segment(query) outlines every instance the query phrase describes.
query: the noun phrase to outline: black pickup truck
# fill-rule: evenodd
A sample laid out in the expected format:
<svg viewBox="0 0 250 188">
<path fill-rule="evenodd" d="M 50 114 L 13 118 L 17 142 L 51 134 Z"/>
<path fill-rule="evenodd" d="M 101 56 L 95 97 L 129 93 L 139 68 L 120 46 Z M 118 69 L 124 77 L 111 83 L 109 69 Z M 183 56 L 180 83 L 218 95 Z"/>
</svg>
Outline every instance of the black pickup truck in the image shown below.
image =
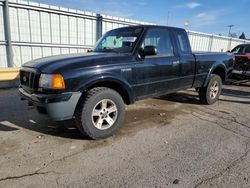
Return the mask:
<svg viewBox="0 0 250 188">
<path fill-rule="evenodd" d="M 227 78 L 227 74 L 231 71 L 233 64 L 233 55 L 229 53 L 201 53 L 193 54 L 190 45 L 186 31 L 184 29 L 160 26 L 132 26 L 112 30 L 108 32 L 100 39 L 92 50 L 84 54 L 63 55 L 48 57 L 31 61 L 24 64 L 20 70 L 20 85 L 19 92 L 22 99 L 26 99 L 35 106 L 40 113 L 48 115 L 52 120 L 57 121 L 70 119 L 74 119 L 77 127 L 83 134 L 87 135 L 93 139 L 98 139 L 105 138 L 112 135 L 122 124 L 125 114 L 125 104 L 129 105 L 139 100 L 175 92 L 182 89 L 195 88 L 199 93 L 201 103 L 208 104 L 212 104 L 217 101 L 221 92 L 222 82 Z"/>
</svg>

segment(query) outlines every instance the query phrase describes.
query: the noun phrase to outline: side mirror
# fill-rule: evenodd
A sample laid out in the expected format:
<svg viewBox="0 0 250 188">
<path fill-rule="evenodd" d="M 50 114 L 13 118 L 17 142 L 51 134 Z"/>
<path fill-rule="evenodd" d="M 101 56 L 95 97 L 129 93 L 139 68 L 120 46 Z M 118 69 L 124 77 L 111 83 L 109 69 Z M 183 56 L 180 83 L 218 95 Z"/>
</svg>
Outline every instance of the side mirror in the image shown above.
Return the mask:
<svg viewBox="0 0 250 188">
<path fill-rule="evenodd" d="M 152 56 L 157 55 L 157 50 L 155 46 L 145 46 L 145 47 L 140 49 L 139 52 L 140 55 L 143 60 L 146 56 Z"/>
</svg>

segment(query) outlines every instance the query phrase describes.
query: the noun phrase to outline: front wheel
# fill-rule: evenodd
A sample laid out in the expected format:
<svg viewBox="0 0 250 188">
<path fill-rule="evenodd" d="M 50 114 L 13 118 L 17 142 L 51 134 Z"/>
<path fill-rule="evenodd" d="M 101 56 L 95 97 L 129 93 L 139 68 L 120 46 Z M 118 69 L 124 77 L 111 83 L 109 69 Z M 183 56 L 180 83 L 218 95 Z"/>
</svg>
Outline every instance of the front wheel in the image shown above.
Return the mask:
<svg viewBox="0 0 250 188">
<path fill-rule="evenodd" d="M 106 138 L 114 134 L 118 128 L 122 125 L 125 113 L 125 106 L 123 100 L 119 94 L 115 91 L 111 89 L 103 87 L 92 88 L 89 92 L 88 90 L 86 97 L 80 101 L 77 107 L 75 114 L 76 125 L 79 131 L 93 139 L 101 139 Z"/>
<path fill-rule="evenodd" d="M 203 104 L 207 104 L 209 105 L 213 104 L 218 100 L 222 90 L 222 80 L 220 76 L 216 75 L 212 75 L 206 87 L 203 87 L 199 89 L 199 95 L 200 99 Z"/>
</svg>

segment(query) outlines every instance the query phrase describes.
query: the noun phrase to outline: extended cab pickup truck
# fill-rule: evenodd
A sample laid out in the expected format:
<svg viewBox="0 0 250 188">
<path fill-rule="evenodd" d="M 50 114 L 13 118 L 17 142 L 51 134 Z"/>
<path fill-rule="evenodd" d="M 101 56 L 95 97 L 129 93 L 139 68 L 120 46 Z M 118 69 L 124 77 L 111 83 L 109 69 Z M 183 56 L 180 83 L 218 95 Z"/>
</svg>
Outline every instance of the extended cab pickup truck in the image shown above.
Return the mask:
<svg viewBox="0 0 250 188">
<path fill-rule="evenodd" d="M 228 72 L 230 72 L 233 64 L 233 56 L 229 53 L 201 53 L 193 54 L 190 45 L 186 31 L 184 29 L 160 26 L 132 26 L 112 30 L 108 32 L 100 39 L 92 50 L 84 54 L 63 55 L 48 57 L 31 61 L 24 64 L 20 70 L 20 85 L 19 92 L 22 98 L 32 102 L 39 112 L 47 115 L 53 120 L 57 121 L 70 119 L 74 119 L 77 127 L 83 134 L 95 139 L 105 138 L 112 135 L 122 124 L 125 114 L 125 104 L 129 105 L 139 100 L 175 92 L 182 89 L 194 88 L 198 91 L 201 102 L 207 104 L 213 104 L 218 100 L 222 87 L 222 81 L 226 79 Z"/>
</svg>

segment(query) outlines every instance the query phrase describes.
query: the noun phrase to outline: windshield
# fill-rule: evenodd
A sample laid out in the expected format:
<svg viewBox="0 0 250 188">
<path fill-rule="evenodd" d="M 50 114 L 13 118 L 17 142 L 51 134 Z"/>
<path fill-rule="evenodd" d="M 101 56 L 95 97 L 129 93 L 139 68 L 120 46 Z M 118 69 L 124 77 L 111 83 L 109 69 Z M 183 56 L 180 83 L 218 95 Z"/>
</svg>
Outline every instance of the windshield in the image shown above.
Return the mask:
<svg viewBox="0 0 250 188">
<path fill-rule="evenodd" d="M 126 53 L 131 53 L 133 50 L 143 30 L 143 28 L 141 27 L 125 27 L 123 28 L 116 29 L 108 32 L 99 40 L 93 50 L 95 52 L 107 52 Z"/>
<path fill-rule="evenodd" d="M 243 53 L 242 54 L 246 53 L 250 53 L 250 45 L 246 45 L 244 46 L 238 46 L 234 48 L 231 52 L 237 54 Z"/>
</svg>

